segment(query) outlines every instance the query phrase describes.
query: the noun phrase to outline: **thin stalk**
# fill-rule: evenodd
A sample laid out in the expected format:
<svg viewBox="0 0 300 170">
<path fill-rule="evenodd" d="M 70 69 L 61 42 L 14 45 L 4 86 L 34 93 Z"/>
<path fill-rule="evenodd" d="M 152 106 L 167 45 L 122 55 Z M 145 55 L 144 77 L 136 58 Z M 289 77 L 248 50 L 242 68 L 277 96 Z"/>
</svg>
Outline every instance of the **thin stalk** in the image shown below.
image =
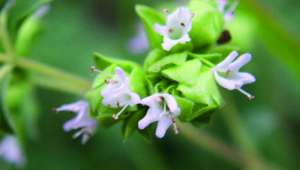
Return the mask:
<svg viewBox="0 0 300 170">
<path fill-rule="evenodd" d="M 2 68 L 1 66 L 0 73 L 0 81 L 12 70 L 13 66 L 9 64 L 4 65 Z"/>
<path fill-rule="evenodd" d="M 235 165 L 242 168 L 248 168 L 250 167 L 256 170 L 281 170 L 281 168 L 272 165 L 267 163 L 254 155 L 255 154 L 240 151 L 233 148 L 226 144 L 222 141 L 212 136 L 208 133 L 191 125 L 192 124 L 180 124 L 181 134 L 185 136 L 189 141 L 210 152 L 221 157 Z"/>
<path fill-rule="evenodd" d="M 90 87 L 90 82 L 80 77 L 67 73 L 63 71 L 44 64 L 24 58 L 18 57 L 18 59 L 14 61 L 13 61 L 6 55 L 0 54 L 0 62 L 9 63 L 16 65 L 18 67 L 34 73 L 38 75 L 34 76 L 33 75 L 33 80 L 35 80 L 37 84 L 62 91 L 64 91 L 77 94 L 81 94 L 87 91 Z"/>
<path fill-rule="evenodd" d="M 14 49 L 11 42 L 7 29 L 6 19 L 6 15 L 2 14 L 1 16 L 0 14 L 0 42 L 2 42 L 4 49 L 9 56 L 14 56 Z"/>
</svg>

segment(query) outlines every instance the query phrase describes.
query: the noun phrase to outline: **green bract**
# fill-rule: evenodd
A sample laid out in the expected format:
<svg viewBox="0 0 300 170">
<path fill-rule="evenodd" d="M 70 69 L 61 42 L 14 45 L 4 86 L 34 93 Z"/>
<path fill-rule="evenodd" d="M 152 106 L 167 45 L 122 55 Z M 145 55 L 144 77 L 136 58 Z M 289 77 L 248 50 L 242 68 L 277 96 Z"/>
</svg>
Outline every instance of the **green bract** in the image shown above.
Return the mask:
<svg viewBox="0 0 300 170">
<path fill-rule="evenodd" d="M 208 113 L 217 109 L 222 105 L 222 99 L 211 71 L 213 64 L 208 60 L 211 59 L 221 58 L 221 54 L 217 53 L 213 54 L 201 55 L 185 52 L 172 54 L 167 56 L 159 56 L 159 50 L 153 50 L 147 58 L 145 66 L 147 77 L 153 84 L 155 92 L 163 91 L 174 95 L 182 111 L 180 118 L 183 121 L 191 121 L 200 119 Z"/>
</svg>

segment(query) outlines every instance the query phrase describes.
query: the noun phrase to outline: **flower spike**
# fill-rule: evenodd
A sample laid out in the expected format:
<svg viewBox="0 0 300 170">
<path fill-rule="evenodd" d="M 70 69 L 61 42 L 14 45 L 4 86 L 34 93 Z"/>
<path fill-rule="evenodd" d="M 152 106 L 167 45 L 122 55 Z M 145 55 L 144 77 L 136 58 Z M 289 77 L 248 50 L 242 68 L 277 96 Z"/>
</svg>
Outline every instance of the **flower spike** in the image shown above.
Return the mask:
<svg viewBox="0 0 300 170">
<path fill-rule="evenodd" d="M 251 54 L 247 53 L 242 55 L 238 57 L 239 54 L 235 51 L 233 51 L 220 63 L 213 68 L 212 71 L 216 80 L 219 85 L 226 89 L 231 90 L 237 90 L 241 92 L 242 94 L 246 95 L 249 100 L 255 99 L 254 98 L 254 96 L 242 89 L 243 85 L 252 83 L 256 81 L 255 77 L 252 75 L 248 73 L 243 72 L 239 72 L 240 68 L 247 64 L 247 63 L 251 61 Z"/>
<path fill-rule="evenodd" d="M 138 125 L 139 129 L 143 129 L 147 127 L 150 124 L 157 121 L 158 122 L 156 130 L 156 136 L 159 138 L 163 138 L 169 126 L 173 125 L 174 131 L 176 135 L 179 131 L 175 121 L 175 118 L 180 115 L 180 109 L 177 104 L 175 99 L 172 95 L 165 93 L 158 93 L 151 96 L 142 99 L 141 104 L 146 105 L 149 107 L 149 108 L 145 116 L 138 123 Z"/>
<path fill-rule="evenodd" d="M 63 126 L 64 130 L 68 132 L 72 130 L 79 129 L 73 136 L 73 138 L 77 138 L 81 136 L 82 136 L 82 141 L 81 139 L 82 144 L 85 144 L 88 140 L 95 132 L 97 126 L 97 122 L 89 116 L 89 104 L 85 101 L 77 101 L 77 102 L 60 106 L 61 107 L 56 108 L 56 112 L 60 112 L 65 111 L 75 112 L 77 115 L 72 119 L 66 122 Z"/>
<path fill-rule="evenodd" d="M 179 7 L 176 11 L 168 15 L 166 25 L 164 26 L 157 24 L 154 25 L 154 30 L 163 36 L 163 41 L 162 46 L 166 51 L 170 51 L 175 45 L 179 44 L 183 44 L 191 40 L 188 34 L 192 27 L 192 22 L 193 14 L 185 7 Z"/>
</svg>

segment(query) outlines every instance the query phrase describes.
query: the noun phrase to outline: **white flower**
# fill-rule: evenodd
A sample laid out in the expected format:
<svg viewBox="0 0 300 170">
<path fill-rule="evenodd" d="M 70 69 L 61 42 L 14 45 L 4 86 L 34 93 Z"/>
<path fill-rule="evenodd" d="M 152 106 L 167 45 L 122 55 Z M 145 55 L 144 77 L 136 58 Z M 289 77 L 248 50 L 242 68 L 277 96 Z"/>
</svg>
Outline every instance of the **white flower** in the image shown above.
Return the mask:
<svg viewBox="0 0 300 170">
<path fill-rule="evenodd" d="M 238 57 L 239 54 L 235 51 L 234 51 L 229 54 L 227 58 L 212 69 L 212 71 L 218 84 L 223 87 L 229 90 L 238 90 L 245 95 L 250 99 L 252 99 L 255 97 L 250 94 L 242 89 L 243 85 L 252 83 L 256 81 L 255 77 L 252 75 L 248 73 L 243 72 L 239 72 L 239 69 L 246 64 L 251 60 L 251 54 L 247 53 L 242 55 Z"/>
<path fill-rule="evenodd" d="M 192 28 L 192 22 L 193 14 L 185 7 L 179 7 L 176 11 L 168 15 L 167 18 L 166 25 L 164 26 L 157 24 L 154 25 L 154 30 L 163 36 L 163 42 L 162 44 L 163 48 L 167 51 L 171 50 L 176 44 L 183 44 L 191 40 L 188 34 L 189 32 Z"/>
<path fill-rule="evenodd" d="M 228 8 L 227 10 L 226 7 L 228 3 L 228 1 L 226 0 L 217 0 L 218 7 L 221 12 L 223 13 L 225 22 L 228 22 L 232 20 L 234 15 L 233 14 L 238 4 L 238 2 L 239 1 L 235 0 Z"/>
<path fill-rule="evenodd" d="M 76 113 L 76 116 L 72 119 L 66 122 L 63 127 L 66 132 L 73 130 L 79 129 L 79 131 L 74 134 L 72 138 L 77 138 L 82 135 L 82 141 L 81 139 L 82 145 L 86 143 L 90 137 L 90 136 L 94 134 L 97 126 L 97 121 L 91 118 L 89 114 L 89 104 L 85 101 L 77 101 L 77 102 L 69 104 L 62 105 L 61 107 L 57 108 L 56 109 L 57 112 L 66 111 L 68 111 Z"/>
<path fill-rule="evenodd" d="M 115 74 L 113 78 L 110 80 L 108 80 L 106 86 L 102 89 L 101 94 L 103 98 L 103 102 L 102 100 L 103 105 L 108 106 L 113 108 L 117 108 L 122 107 L 122 108 L 118 113 L 113 115 L 113 118 L 116 119 L 123 113 L 128 106 L 132 106 L 137 104 L 141 101 L 139 95 L 131 91 L 129 87 L 129 81 L 124 72 L 121 68 L 117 67 L 115 70 Z"/>
<path fill-rule="evenodd" d="M 135 36 L 129 40 L 128 49 L 129 47 L 130 52 L 135 53 L 142 53 L 146 51 L 149 47 L 148 41 L 146 35 L 143 25 L 140 22 L 137 27 L 137 32 Z"/>
<path fill-rule="evenodd" d="M 175 99 L 172 95 L 165 93 L 158 93 L 151 96 L 142 99 L 141 104 L 146 105 L 149 107 L 149 108 L 144 118 L 139 121 L 138 124 L 139 129 L 143 129 L 147 127 L 150 124 L 156 121 L 158 122 L 158 124 L 156 130 L 156 136 L 159 138 L 165 137 L 164 136 L 169 126 L 173 124 L 175 132 L 175 133 L 179 133 L 175 123 L 175 117 L 179 116 L 180 112 L 180 109 L 177 104 Z"/>
<path fill-rule="evenodd" d="M 16 137 L 15 136 L 7 135 L 7 137 L 6 135 L 2 141 L 1 140 L 0 147 L 0 157 L 1 157 L 8 162 L 14 164 L 18 166 L 23 166 L 25 161 L 24 158 L 21 148 L 18 142 Z"/>
</svg>

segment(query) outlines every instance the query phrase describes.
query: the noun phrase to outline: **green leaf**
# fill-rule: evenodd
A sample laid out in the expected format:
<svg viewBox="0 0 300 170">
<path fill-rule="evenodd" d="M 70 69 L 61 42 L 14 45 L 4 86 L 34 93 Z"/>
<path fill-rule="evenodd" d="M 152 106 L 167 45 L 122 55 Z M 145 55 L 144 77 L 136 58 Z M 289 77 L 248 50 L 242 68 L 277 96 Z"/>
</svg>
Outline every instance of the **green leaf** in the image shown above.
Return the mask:
<svg viewBox="0 0 300 170">
<path fill-rule="evenodd" d="M 165 56 L 165 52 L 161 49 L 155 48 L 157 49 L 155 49 L 151 51 L 150 52 L 146 58 L 144 62 L 144 69 L 147 71 L 151 65 L 152 65 L 163 57 Z"/>
<path fill-rule="evenodd" d="M 10 126 L 16 134 L 20 140 L 24 142 L 25 138 L 28 137 L 32 139 L 36 137 L 37 133 L 37 124 L 38 114 L 35 98 L 34 100 L 33 90 L 32 86 L 25 72 L 21 72 L 20 70 L 16 70 L 10 75 L 9 75 L 5 81 L 5 85 L 2 89 L 2 103 L 4 110 L 5 116 Z"/>
<path fill-rule="evenodd" d="M 151 73 L 155 73 L 159 72 L 164 68 L 168 66 L 176 65 L 180 65 L 184 63 L 185 62 L 187 58 L 187 53 L 185 52 L 181 52 L 183 53 L 177 53 L 169 55 L 164 57 L 160 60 L 156 62 L 152 65 L 151 65 L 147 71 Z"/>
<path fill-rule="evenodd" d="M 161 48 L 162 37 L 157 33 L 154 30 L 154 24 L 163 24 L 164 22 L 164 18 L 162 14 L 149 7 L 141 5 L 136 5 L 135 9 L 137 14 L 140 18 L 143 23 L 144 27 L 149 43 L 152 48 Z"/>
<path fill-rule="evenodd" d="M 192 29 L 189 34 L 191 38 L 193 44 L 196 49 L 209 45 L 214 45 L 217 40 L 221 34 L 223 30 L 224 20 L 223 14 L 222 14 L 214 3 L 208 1 L 192 0 L 190 2 L 188 6 L 191 11 L 194 15 L 192 22 Z"/>
<path fill-rule="evenodd" d="M 202 64 L 198 59 L 194 59 L 194 60 L 187 61 L 177 67 L 171 67 L 162 71 L 162 75 L 163 75 L 168 78 L 178 82 L 190 85 L 194 85 L 197 80 L 197 78 L 200 74 Z"/>
<path fill-rule="evenodd" d="M 12 35 L 16 35 L 15 34 L 18 29 L 18 27 L 24 20 L 24 19 L 30 15 L 43 4 L 49 3 L 53 0 L 17 0 L 15 4 L 9 13 L 8 24 L 9 27 L 8 27 Z"/>
<path fill-rule="evenodd" d="M 40 21 L 42 16 L 47 12 L 48 8 L 49 7 L 44 5 L 37 9 L 31 16 L 27 17 L 20 27 L 18 31 L 16 39 L 15 46 L 16 53 L 20 56 L 27 56 L 29 53 L 35 39 L 41 29 L 41 25 Z"/>
</svg>

